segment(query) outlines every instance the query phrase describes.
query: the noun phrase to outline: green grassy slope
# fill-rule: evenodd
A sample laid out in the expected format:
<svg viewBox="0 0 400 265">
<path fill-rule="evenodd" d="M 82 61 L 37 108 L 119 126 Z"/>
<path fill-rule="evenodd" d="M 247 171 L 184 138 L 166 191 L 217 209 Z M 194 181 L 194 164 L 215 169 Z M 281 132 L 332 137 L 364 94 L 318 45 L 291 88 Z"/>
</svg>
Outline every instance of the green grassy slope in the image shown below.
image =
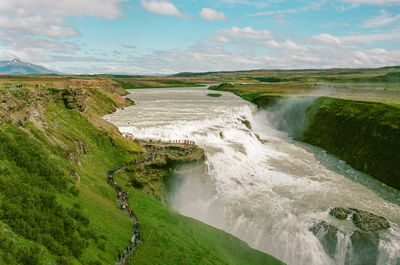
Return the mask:
<svg viewBox="0 0 400 265">
<path fill-rule="evenodd" d="M 247 244 L 239 240 L 233 236 L 190 218 L 181 215 L 152 197 L 141 192 L 129 189 L 131 195 L 130 202 L 141 223 L 141 231 L 143 239 L 143 243 L 132 257 L 132 264 L 222 264 L 283 264 L 279 261 L 263 253 L 250 248 Z M 116 178 L 125 188 L 128 184 L 128 178 L 122 174 L 117 174 Z"/>
<path fill-rule="evenodd" d="M 118 104 L 107 91 L 96 89 L 89 89 L 88 110 L 84 113 L 71 109 L 67 109 L 62 99 L 57 96 L 46 99 L 44 121 L 42 125 L 29 122 L 24 124 L 2 121 L 0 128 L 0 264 L 113 264 L 119 252 L 128 245 L 131 234 L 131 224 L 129 218 L 121 212 L 116 202 L 115 194 L 105 181 L 108 171 L 131 161 L 141 156 L 139 147 L 116 133 L 115 127 L 99 119 L 97 115 L 113 111 Z M 133 263 L 138 264 L 281 264 L 268 255 L 252 249 L 246 244 L 228 234 L 189 218 L 183 217 L 149 195 L 131 189 L 131 202 L 141 222 L 142 234 L 144 242 L 133 256 Z M 21 100 L 27 100 L 32 96 L 28 90 L 15 93 Z"/>
</svg>

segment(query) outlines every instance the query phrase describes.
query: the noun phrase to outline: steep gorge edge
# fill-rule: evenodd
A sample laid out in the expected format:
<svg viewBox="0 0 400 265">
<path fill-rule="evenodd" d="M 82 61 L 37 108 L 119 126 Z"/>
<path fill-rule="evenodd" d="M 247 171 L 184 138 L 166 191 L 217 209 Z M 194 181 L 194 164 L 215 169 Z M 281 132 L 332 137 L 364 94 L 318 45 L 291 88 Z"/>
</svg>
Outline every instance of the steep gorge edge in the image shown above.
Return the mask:
<svg viewBox="0 0 400 265">
<path fill-rule="evenodd" d="M 105 178 L 109 170 L 128 164 L 143 156 L 140 147 L 121 136 L 116 127 L 102 119 L 103 115 L 130 104 L 121 97 L 126 92 L 110 80 L 71 80 L 66 84 L 54 84 L 58 87 L 68 87 L 68 89 L 33 89 L 10 91 L 0 90 L 0 192 L 0 264 L 113 264 L 120 250 L 126 247 L 131 235 L 131 222 L 115 204 L 115 194 L 107 185 Z M 136 172 L 130 171 L 117 174 L 121 186 L 128 187 L 132 207 L 140 220 L 143 243 L 132 258 L 131 264 L 282 264 L 275 259 L 259 251 L 252 249 L 244 242 L 224 232 L 179 214 L 147 193 L 132 187 L 131 178 Z"/>
<path fill-rule="evenodd" d="M 356 101 L 325 97 L 315 98 L 306 109 L 304 122 L 299 134 L 294 136 L 296 139 L 321 148 L 345 161 L 354 168 L 368 174 L 386 184 L 400 190 L 400 108 L 382 103 Z M 283 102 L 289 99 L 283 96 L 265 95 L 258 95 L 250 100 L 260 108 L 270 108 L 274 106 L 279 102 Z"/>
</svg>

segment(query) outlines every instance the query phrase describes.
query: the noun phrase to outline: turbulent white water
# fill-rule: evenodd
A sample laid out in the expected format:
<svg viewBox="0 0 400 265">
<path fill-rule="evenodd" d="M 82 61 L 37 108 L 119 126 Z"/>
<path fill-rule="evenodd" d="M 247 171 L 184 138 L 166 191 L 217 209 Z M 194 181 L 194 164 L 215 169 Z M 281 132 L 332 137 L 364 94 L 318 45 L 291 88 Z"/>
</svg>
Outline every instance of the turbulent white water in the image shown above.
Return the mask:
<svg viewBox="0 0 400 265">
<path fill-rule="evenodd" d="M 186 169 L 179 177 L 179 185 L 175 188 L 171 202 L 173 207 L 183 214 L 197 219 L 233 234 L 247 242 L 253 247 L 270 254 L 289 264 L 344 264 L 344 257 L 350 241 L 348 234 L 340 234 L 334 262 L 327 254 L 318 239 L 308 230 L 316 220 L 324 220 L 332 224 L 338 224 L 345 233 L 356 229 L 350 221 L 344 225 L 328 214 L 330 207 L 341 206 L 362 209 L 386 217 L 391 224 L 391 228 L 381 234 L 378 264 L 392 264 L 396 265 L 400 263 L 400 220 L 399 193 L 382 185 L 366 176 L 353 170 L 337 159 L 328 156 L 323 152 L 296 143 L 286 137 L 284 133 L 277 131 L 271 123 L 271 113 L 263 111 L 257 112 L 255 107 L 234 95 L 222 92 L 223 96 L 219 98 L 211 98 L 206 95 L 209 91 L 203 88 L 162 89 L 135 90 L 129 97 L 138 104 L 105 117 L 118 126 L 122 133 L 132 133 L 138 138 L 169 140 L 193 140 L 206 151 L 207 174 L 192 174 Z M 249 120 L 252 126 L 252 132 L 240 120 Z M 257 139 L 255 133 L 267 141 L 263 143 Z"/>
</svg>

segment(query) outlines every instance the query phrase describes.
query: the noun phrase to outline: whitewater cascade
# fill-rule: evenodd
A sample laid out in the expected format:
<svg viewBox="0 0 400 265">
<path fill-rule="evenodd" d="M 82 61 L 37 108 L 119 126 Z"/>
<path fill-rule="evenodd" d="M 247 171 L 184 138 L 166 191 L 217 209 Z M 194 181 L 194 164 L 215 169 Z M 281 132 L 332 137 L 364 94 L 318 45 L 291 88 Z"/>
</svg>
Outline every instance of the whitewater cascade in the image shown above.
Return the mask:
<svg viewBox="0 0 400 265">
<path fill-rule="evenodd" d="M 274 256 L 289 264 L 344 264 L 346 254 L 351 244 L 347 233 L 357 229 L 352 225 L 340 226 L 339 239 L 334 260 L 326 254 L 319 240 L 309 229 L 315 222 L 322 221 L 339 225 L 338 221 L 328 214 L 330 208 L 338 206 L 362 209 L 387 218 L 392 228 L 380 233 L 378 264 L 400 264 L 400 193 L 390 188 L 383 188 L 382 184 L 352 169 L 342 161 L 327 155 L 320 150 L 297 143 L 275 128 L 270 114 L 266 111 L 257 111 L 255 106 L 230 93 L 221 92 L 222 98 L 213 98 L 206 95 L 211 92 L 205 88 L 170 88 L 158 89 L 135 90 L 129 96 L 137 104 L 104 117 L 118 126 L 122 133 L 133 133 L 137 138 L 169 140 L 192 140 L 206 151 L 206 171 L 203 175 L 196 170 L 184 169 L 178 172 L 176 185 L 171 196 L 171 205 L 181 213 L 226 231 L 245 241 L 251 246 Z M 245 121 L 249 121 L 252 128 L 248 128 Z"/>
</svg>

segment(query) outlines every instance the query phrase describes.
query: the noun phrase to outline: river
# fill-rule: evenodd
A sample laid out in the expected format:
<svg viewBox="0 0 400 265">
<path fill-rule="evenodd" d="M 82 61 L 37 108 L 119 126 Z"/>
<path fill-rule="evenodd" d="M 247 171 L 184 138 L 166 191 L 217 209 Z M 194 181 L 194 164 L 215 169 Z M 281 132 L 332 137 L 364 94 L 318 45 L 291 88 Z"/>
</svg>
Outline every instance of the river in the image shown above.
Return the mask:
<svg viewBox="0 0 400 265">
<path fill-rule="evenodd" d="M 194 218 L 228 232 L 247 242 L 252 247 L 272 255 L 289 264 L 316 264 L 344 264 L 344 257 L 349 244 L 349 233 L 357 228 L 350 222 L 340 222 L 328 214 L 330 208 L 338 206 L 362 209 L 387 218 L 392 227 L 380 234 L 378 264 L 400 264 L 400 197 L 399 192 L 387 187 L 367 176 L 354 170 L 343 162 L 318 149 L 293 141 L 286 133 L 276 130 L 270 112 L 257 110 L 255 106 L 230 93 L 220 92 L 223 97 L 215 98 L 207 96 L 210 91 L 205 88 L 164 88 L 135 90 L 128 97 L 136 102 L 135 106 L 128 107 L 104 118 L 117 125 L 122 133 L 132 133 L 138 138 L 169 140 L 192 140 L 206 151 L 206 174 L 201 174 L 197 170 L 183 169 L 175 176 L 177 180 L 170 198 L 171 206 L 184 215 Z M 340 238 L 334 259 L 330 258 L 325 252 L 319 240 L 309 229 L 314 223 L 322 220 L 339 226 L 343 233 Z M 243 121 L 248 119 L 252 128 L 247 128 Z"/>
</svg>

